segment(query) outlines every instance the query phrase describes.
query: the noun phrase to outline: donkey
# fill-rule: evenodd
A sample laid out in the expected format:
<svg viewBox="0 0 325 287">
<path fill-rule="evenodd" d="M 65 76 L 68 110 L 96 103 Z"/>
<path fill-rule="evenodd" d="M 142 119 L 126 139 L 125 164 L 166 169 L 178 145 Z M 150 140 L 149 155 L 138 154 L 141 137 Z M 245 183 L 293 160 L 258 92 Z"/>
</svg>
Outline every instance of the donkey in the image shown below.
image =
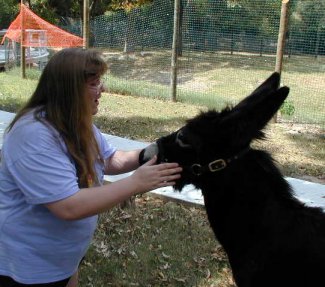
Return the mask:
<svg viewBox="0 0 325 287">
<path fill-rule="evenodd" d="M 192 184 L 202 191 L 208 219 L 217 239 L 227 253 L 237 287 L 298 287 L 325 286 L 325 215 L 320 208 L 308 207 L 295 198 L 293 191 L 278 169 L 269 153 L 249 146 L 253 140 L 263 140 L 265 136 L 262 130 L 280 107 L 289 93 L 289 87 L 279 87 L 280 77 L 279 73 L 274 73 L 249 96 L 232 108 L 228 107 L 220 112 L 213 110 L 202 113 L 188 121 L 186 125 L 176 132 L 161 138 L 142 152 L 140 158 L 143 163 L 157 153 L 158 162 L 178 162 L 183 168 L 182 175 L 173 188 L 180 191 L 186 184 Z"/>
</svg>

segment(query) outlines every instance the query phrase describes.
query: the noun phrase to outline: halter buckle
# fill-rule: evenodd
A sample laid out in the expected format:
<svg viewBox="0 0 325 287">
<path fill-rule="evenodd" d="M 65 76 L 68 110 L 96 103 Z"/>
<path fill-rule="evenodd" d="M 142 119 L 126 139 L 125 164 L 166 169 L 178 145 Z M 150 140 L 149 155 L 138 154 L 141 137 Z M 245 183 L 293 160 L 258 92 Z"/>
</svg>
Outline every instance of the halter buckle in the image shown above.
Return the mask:
<svg viewBox="0 0 325 287">
<path fill-rule="evenodd" d="M 224 169 L 227 165 L 226 161 L 222 159 L 220 159 L 210 162 L 208 166 L 210 171 L 213 172 L 214 172 Z"/>
</svg>

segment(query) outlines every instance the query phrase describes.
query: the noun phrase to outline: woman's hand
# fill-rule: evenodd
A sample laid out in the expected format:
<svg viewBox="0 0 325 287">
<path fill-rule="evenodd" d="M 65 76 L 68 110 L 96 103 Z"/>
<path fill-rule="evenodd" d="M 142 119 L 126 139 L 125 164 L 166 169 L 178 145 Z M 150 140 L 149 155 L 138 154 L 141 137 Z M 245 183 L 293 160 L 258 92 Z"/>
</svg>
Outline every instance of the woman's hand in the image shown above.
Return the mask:
<svg viewBox="0 0 325 287">
<path fill-rule="evenodd" d="M 174 186 L 175 182 L 180 176 L 182 169 L 177 163 L 162 163 L 155 166 L 156 159 L 157 161 L 157 156 L 155 156 L 137 169 L 131 176 L 131 177 L 134 182 L 135 186 L 137 186 L 136 193 L 143 193 L 157 188 L 169 186 Z"/>
</svg>

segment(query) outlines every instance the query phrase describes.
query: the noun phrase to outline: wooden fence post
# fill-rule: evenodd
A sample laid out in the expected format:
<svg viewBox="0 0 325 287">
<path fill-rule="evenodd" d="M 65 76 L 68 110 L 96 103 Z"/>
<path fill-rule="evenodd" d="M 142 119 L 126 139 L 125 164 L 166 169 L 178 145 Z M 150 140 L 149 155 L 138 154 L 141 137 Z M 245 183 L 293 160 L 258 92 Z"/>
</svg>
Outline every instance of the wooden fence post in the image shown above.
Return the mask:
<svg viewBox="0 0 325 287">
<path fill-rule="evenodd" d="M 90 19 L 89 12 L 89 0 L 84 0 L 83 3 L 84 4 L 83 7 L 83 46 L 85 49 L 89 48 L 89 17 Z"/>
<path fill-rule="evenodd" d="M 291 0 L 282 0 L 281 13 L 278 38 L 277 47 L 276 61 L 275 68 L 275 72 L 278 72 L 281 76 L 282 69 L 283 57 L 285 49 L 285 43 L 287 28 L 288 28 L 289 2 Z M 277 113 L 273 118 L 272 122 L 277 122 Z"/>
<path fill-rule="evenodd" d="M 180 0 L 175 0 L 174 11 L 174 21 L 173 36 L 172 51 L 171 72 L 171 100 L 176 103 L 176 99 L 177 75 L 177 55 L 178 42 L 179 30 L 179 26 L 180 20 L 179 22 L 180 14 Z"/>
<path fill-rule="evenodd" d="M 24 47 L 25 36 L 24 21 L 25 20 L 24 17 L 23 0 L 21 0 L 21 6 L 20 10 L 21 16 L 21 34 L 20 53 L 21 75 L 24 80 L 26 77 L 26 47 Z"/>
</svg>

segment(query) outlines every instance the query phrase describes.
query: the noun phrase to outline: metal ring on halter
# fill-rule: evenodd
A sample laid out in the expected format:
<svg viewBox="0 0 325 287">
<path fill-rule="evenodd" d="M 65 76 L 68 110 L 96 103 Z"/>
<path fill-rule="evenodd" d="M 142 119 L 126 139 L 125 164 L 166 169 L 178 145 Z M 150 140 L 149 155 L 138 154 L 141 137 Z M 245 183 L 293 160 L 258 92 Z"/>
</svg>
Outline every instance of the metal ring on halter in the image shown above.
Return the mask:
<svg viewBox="0 0 325 287">
<path fill-rule="evenodd" d="M 202 166 L 199 164 L 194 164 L 191 166 L 191 170 L 194 175 L 199 176 L 202 174 Z"/>
</svg>

